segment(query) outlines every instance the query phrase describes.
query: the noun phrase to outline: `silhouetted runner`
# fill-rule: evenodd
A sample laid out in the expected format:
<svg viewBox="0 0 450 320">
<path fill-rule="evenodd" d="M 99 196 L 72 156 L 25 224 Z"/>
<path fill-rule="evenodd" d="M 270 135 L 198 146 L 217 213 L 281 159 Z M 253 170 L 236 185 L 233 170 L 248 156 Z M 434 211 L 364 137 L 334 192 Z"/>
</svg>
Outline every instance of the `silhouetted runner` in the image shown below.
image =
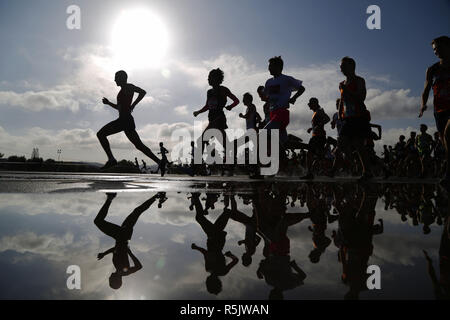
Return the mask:
<svg viewBox="0 0 450 320">
<path fill-rule="evenodd" d="M 121 226 L 112 223 L 105 220 L 109 210 L 112 200 L 116 197 L 116 193 L 107 193 L 107 199 L 97 215 L 94 221 L 95 224 L 102 232 L 111 237 L 116 241 L 115 246 L 104 252 L 98 254 L 98 260 L 111 253 L 113 254 L 112 262 L 116 270 L 110 276 L 109 281 L 110 287 L 114 289 L 119 289 L 122 285 L 122 277 L 134 273 L 142 268 L 141 264 L 131 251 L 128 245 L 128 241 L 131 240 L 134 227 L 141 214 L 151 206 L 156 199 L 161 198 L 161 194 L 159 193 L 155 195 L 133 210 L 133 212 L 127 216 Z M 132 259 L 134 266 L 130 267 L 129 257 Z"/>
<path fill-rule="evenodd" d="M 212 88 L 207 91 L 207 99 L 204 107 L 193 113 L 194 117 L 204 112 L 208 111 L 208 120 L 209 122 L 202 135 L 197 143 L 197 148 L 201 148 L 203 155 L 203 147 L 205 143 L 203 140 L 203 136 L 206 130 L 211 129 L 217 129 L 223 134 L 223 141 L 220 142 L 224 148 L 225 159 L 228 151 L 226 148 L 226 142 L 227 136 L 225 130 L 228 128 L 225 114 L 223 109 L 225 108 L 229 111 L 239 104 L 239 99 L 226 87 L 221 85 L 224 79 L 224 72 L 218 68 L 210 71 L 208 78 L 208 83 Z M 234 102 L 226 107 L 228 97 Z"/>
<path fill-rule="evenodd" d="M 243 98 L 243 102 L 246 107 L 247 107 L 246 112 L 245 114 L 240 113 L 238 117 L 245 119 L 246 121 L 246 128 L 247 130 L 251 129 L 258 130 L 259 126 L 259 124 L 261 121 L 261 117 L 258 112 L 257 113 L 256 107 L 253 103 L 253 98 L 251 94 L 247 92 L 247 93 L 244 94 Z"/>
<path fill-rule="evenodd" d="M 281 56 L 270 58 L 268 69 L 273 78 L 267 79 L 265 86 L 262 99 L 269 102 L 270 106 L 270 122 L 264 127 L 269 130 L 269 131 L 275 129 L 279 130 L 280 148 L 280 164 L 282 164 L 285 157 L 284 154 L 284 144 L 286 144 L 288 140 L 287 130 L 286 129 L 289 123 L 289 108 L 290 104 L 295 104 L 296 100 L 305 90 L 302 84 L 302 81 L 286 75 L 282 74 L 284 63 Z M 297 91 L 292 98 L 291 96 L 292 91 Z"/>
<path fill-rule="evenodd" d="M 339 84 L 339 90 L 341 94 L 339 110 L 339 116 L 343 121 L 338 142 L 338 149 L 333 167 L 332 174 L 333 175 L 337 165 L 341 159 L 341 151 L 343 151 L 348 158 L 355 150 L 360 158 L 362 169 L 362 175 L 360 179 L 362 181 L 369 179 L 373 176 L 369 169 L 370 164 L 365 148 L 365 142 L 369 134 L 370 129 L 369 125 L 370 121 L 370 116 L 364 103 L 367 93 L 365 84 L 365 80 L 361 77 L 355 74 L 356 64 L 355 60 L 349 57 L 344 57 L 341 61 L 340 68 L 346 79 Z"/>
<path fill-rule="evenodd" d="M 131 114 L 138 103 L 144 98 L 146 91 L 132 84 L 127 82 L 128 77 L 125 71 L 122 70 L 115 73 L 115 82 L 121 89 L 117 96 L 117 104 L 110 102 L 107 98 L 103 98 L 103 103 L 110 106 L 119 111 L 119 118 L 105 125 L 97 134 L 99 140 L 108 157 L 108 160 L 102 168 L 103 170 L 118 164 L 112 153 L 107 137 L 114 134 L 124 131 L 128 139 L 137 149 L 145 154 L 159 165 L 160 165 L 161 160 L 157 158 L 149 148 L 144 145 L 135 129 L 136 128 L 133 116 Z M 138 93 L 138 96 L 134 102 L 133 101 L 134 93 Z"/>
<path fill-rule="evenodd" d="M 261 129 L 265 127 L 270 121 L 270 103 L 266 101 L 267 99 L 264 94 L 264 86 L 259 86 L 257 89 L 258 94 L 260 98 L 264 103 L 263 108 L 264 118 L 260 124 L 259 129 Z"/>
<path fill-rule="evenodd" d="M 307 165 L 307 175 L 303 176 L 302 179 L 313 179 L 314 177 L 311 168 L 313 161 L 314 154 L 319 157 L 323 157 L 325 153 L 326 133 L 324 127 L 330 120 L 329 116 L 328 116 L 320 105 L 318 99 L 314 97 L 311 97 L 308 103 L 309 108 L 313 111 L 313 114 L 311 122 L 311 127 L 307 129 L 307 133 L 312 133 L 312 137 L 309 141 L 307 150 L 308 150 L 306 159 Z"/>
<path fill-rule="evenodd" d="M 438 130 L 446 152 L 447 166 L 446 174 L 441 181 L 441 185 L 445 187 L 448 191 L 450 188 L 450 167 L 449 163 L 450 155 L 449 149 L 450 139 L 450 38 L 447 36 L 442 36 L 433 40 L 432 43 L 433 51 L 440 61 L 434 64 L 427 69 L 425 87 L 422 96 L 422 108 L 421 106 L 419 117 L 421 117 L 426 109 L 430 90 L 433 89 L 433 93 L 434 97 L 433 101 L 434 109 L 434 114 L 436 122 L 436 126 Z"/>
<path fill-rule="evenodd" d="M 164 147 L 163 142 L 160 142 L 159 144 L 160 148 L 160 152 L 157 154 L 161 154 L 161 162 L 158 166 L 156 173 L 160 170 L 161 172 L 161 176 L 165 176 L 164 175 L 166 171 L 166 168 L 169 163 L 169 162 L 166 155 L 167 154 L 170 152 Z"/>
<path fill-rule="evenodd" d="M 206 280 L 206 285 L 208 292 L 216 295 L 222 291 L 222 283 L 219 277 L 227 275 L 230 271 L 238 262 L 238 258 L 229 251 L 222 253 L 225 245 L 227 232 L 224 230 L 230 217 L 231 210 L 225 208 L 223 212 L 214 223 L 211 222 L 204 216 L 207 212 L 203 208 L 199 198 L 200 194 L 198 193 L 192 193 L 192 202 L 194 205 L 196 212 L 195 218 L 207 236 L 207 249 L 198 246 L 194 243 L 192 243 L 191 248 L 198 251 L 203 255 L 205 262 L 205 270 L 210 273 Z M 226 263 L 226 257 L 230 258 L 232 262 Z"/>
</svg>

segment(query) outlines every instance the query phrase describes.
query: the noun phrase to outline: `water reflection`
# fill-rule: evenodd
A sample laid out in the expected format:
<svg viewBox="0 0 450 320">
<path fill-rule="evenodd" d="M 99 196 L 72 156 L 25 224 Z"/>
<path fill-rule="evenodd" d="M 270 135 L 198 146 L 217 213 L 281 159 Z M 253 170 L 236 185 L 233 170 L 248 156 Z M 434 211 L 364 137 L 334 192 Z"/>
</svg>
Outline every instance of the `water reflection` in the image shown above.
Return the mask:
<svg viewBox="0 0 450 320">
<path fill-rule="evenodd" d="M 245 189 L 237 189 L 232 185 L 221 188 L 194 190 L 188 193 L 166 192 L 153 193 L 131 192 L 115 194 L 94 192 L 57 194 L 0 194 L 0 269 L 9 271 L 0 278 L 0 298 L 88 298 L 213 299 L 418 299 L 449 298 L 450 253 L 448 193 L 434 185 L 406 184 L 355 184 L 258 182 Z M 83 275 L 83 289 L 78 294 L 65 289 L 66 267 L 72 264 L 80 265 Z M 374 264 L 381 268 L 381 290 L 368 290 L 366 283 L 368 278 L 367 267 Z M 46 277 L 34 277 L 36 268 L 45 270 Z M 112 263 L 103 257 L 112 256 Z"/>
<path fill-rule="evenodd" d="M 426 250 L 423 250 L 428 266 L 428 273 L 432 282 L 434 291 L 435 298 L 439 300 L 443 299 L 450 300 L 450 221 L 449 216 L 446 216 L 443 230 L 440 243 L 439 250 L 439 279 L 436 273 L 432 260 Z"/>
<path fill-rule="evenodd" d="M 130 275 L 142 269 L 142 265 L 138 258 L 133 254 L 128 245 L 128 241 L 130 241 L 132 236 L 134 227 L 142 213 L 144 213 L 157 199 L 161 199 L 158 208 L 161 208 L 161 204 L 166 200 L 165 193 L 159 193 L 146 201 L 137 207 L 128 215 L 120 226 L 105 220 L 112 202 L 117 195 L 116 193 L 106 193 L 107 198 L 105 202 L 95 218 L 94 222 L 98 229 L 115 240 L 115 246 L 97 255 L 98 260 L 103 259 L 107 254 L 112 254 L 112 260 L 115 270 L 109 277 L 109 284 L 112 289 L 119 289 L 122 285 L 122 277 Z M 134 265 L 130 267 L 130 257 Z"/>
</svg>

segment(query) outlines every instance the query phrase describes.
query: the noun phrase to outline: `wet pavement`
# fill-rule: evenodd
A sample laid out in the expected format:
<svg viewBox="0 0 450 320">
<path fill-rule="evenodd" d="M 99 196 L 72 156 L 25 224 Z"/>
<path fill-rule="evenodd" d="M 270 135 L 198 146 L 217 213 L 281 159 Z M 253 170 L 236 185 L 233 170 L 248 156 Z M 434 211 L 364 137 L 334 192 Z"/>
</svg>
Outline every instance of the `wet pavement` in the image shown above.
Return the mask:
<svg viewBox="0 0 450 320">
<path fill-rule="evenodd" d="M 244 177 L 197 177 L 138 175 L 58 174 L 13 172 L 0 172 L 0 299 L 13 299 L 266 299 L 273 298 L 296 299 L 432 299 L 444 297 L 449 287 L 449 195 L 432 180 L 425 183 L 390 180 L 361 185 L 350 179 L 318 179 L 308 183 L 288 176 L 255 181 Z M 67 267 L 76 265 L 80 267 L 81 289 L 69 290 Z M 379 279 L 380 289 L 368 289 L 368 266 L 379 266 Z M 429 272 L 431 265 L 435 274 Z"/>
</svg>

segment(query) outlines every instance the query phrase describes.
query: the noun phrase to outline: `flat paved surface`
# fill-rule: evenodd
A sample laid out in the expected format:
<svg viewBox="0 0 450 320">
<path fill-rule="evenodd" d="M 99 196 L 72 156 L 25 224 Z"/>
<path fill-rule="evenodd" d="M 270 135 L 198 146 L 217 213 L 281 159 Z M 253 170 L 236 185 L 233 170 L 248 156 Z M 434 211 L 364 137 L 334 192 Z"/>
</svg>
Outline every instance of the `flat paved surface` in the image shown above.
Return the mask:
<svg viewBox="0 0 450 320">
<path fill-rule="evenodd" d="M 216 191 L 224 191 L 229 190 L 243 192 L 252 190 L 255 184 L 275 182 L 282 183 L 303 183 L 308 181 L 295 176 L 287 176 L 265 177 L 261 179 L 251 179 L 247 176 L 198 176 L 192 177 L 185 175 L 168 175 L 164 177 L 154 174 L 123 174 L 109 173 L 105 174 L 91 173 L 64 173 L 0 171 L 0 193 L 38 193 L 103 191 L 128 192 L 151 191 L 173 191 L 188 192 L 201 190 Z M 434 184 L 438 183 L 438 179 L 421 179 L 399 178 L 394 177 L 387 180 L 376 178 L 370 183 L 417 183 Z M 338 177 L 334 178 L 322 177 L 317 177 L 310 182 L 337 183 L 357 183 L 357 177 Z"/>
<path fill-rule="evenodd" d="M 244 176 L 226 177 L 195 177 L 170 175 L 163 178 L 156 175 L 131 174 L 38 173 L 0 171 L 0 271 L 0 299 L 88 299 L 101 300 L 122 299 L 203 300 L 214 299 L 237 300 L 267 300 L 273 289 L 273 279 L 283 287 L 284 298 L 294 300 L 325 299 L 343 299 L 350 288 L 341 281 L 344 265 L 338 260 L 339 242 L 332 241 L 333 234 L 338 233 L 342 243 L 355 243 L 370 250 L 352 250 L 352 261 L 366 261 L 367 265 L 378 265 L 382 273 L 382 290 L 364 290 L 359 293 L 359 299 L 434 299 L 434 292 L 423 250 L 428 252 L 435 267 L 439 265 L 439 253 L 448 250 L 443 225 L 448 207 L 448 195 L 427 180 L 427 185 L 414 183 L 409 179 L 387 181 L 403 183 L 386 185 L 377 180 L 360 188 L 355 179 L 343 178 L 319 178 L 307 185 L 296 177 L 276 177 L 253 181 Z M 293 218 L 284 234 L 288 242 L 290 257 L 308 277 L 303 282 L 293 281 L 295 276 L 290 266 L 279 262 L 290 260 L 265 260 L 264 241 L 256 248 L 249 267 L 241 263 L 245 248 L 240 241 L 256 229 L 247 223 L 252 216 L 257 217 L 257 231 L 261 236 L 278 234 L 280 224 Z M 219 277 L 222 291 L 217 295 L 208 292 L 205 281 L 210 275 L 203 255 L 192 248 L 192 243 L 206 249 L 211 241 L 205 229 L 221 220 L 223 240 L 222 254 L 229 251 L 240 261 L 226 274 Z M 121 226 L 126 222 L 132 225 L 128 247 L 144 268 L 123 278 L 121 289 L 111 289 L 109 279 L 115 267 L 111 254 L 98 261 L 98 254 L 115 247 L 116 237 L 107 226 Z M 82 281 L 80 290 L 68 290 L 66 283 L 68 266 L 80 266 Z M 264 270 L 270 280 L 257 278 L 259 265 L 265 265 Z M 366 233 L 383 219 L 383 227 L 376 234 Z M 343 210 L 339 213 L 333 203 L 337 194 Z M 364 274 L 366 266 L 358 263 L 357 274 Z M 357 218 L 352 220 L 354 208 L 360 208 Z M 116 197 L 112 198 L 105 192 L 117 192 Z M 223 264 L 231 260 L 223 255 Z M 233 209 L 233 215 L 223 215 Z"/>
</svg>

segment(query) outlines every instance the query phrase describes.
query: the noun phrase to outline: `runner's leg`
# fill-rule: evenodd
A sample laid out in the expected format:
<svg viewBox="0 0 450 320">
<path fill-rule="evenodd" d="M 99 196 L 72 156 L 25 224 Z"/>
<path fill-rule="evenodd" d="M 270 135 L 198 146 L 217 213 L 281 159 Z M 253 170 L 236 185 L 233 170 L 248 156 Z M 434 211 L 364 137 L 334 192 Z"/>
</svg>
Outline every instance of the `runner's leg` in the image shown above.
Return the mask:
<svg viewBox="0 0 450 320">
<path fill-rule="evenodd" d="M 125 133 L 128 138 L 138 150 L 142 152 L 150 158 L 159 165 L 161 161 L 148 147 L 144 145 L 140 138 L 138 134 L 135 130 L 129 130 L 125 131 Z"/>
<path fill-rule="evenodd" d="M 445 128 L 442 141 L 446 152 L 447 165 L 446 174 L 446 179 L 450 179 L 450 149 L 449 151 L 450 143 L 450 119 L 448 119 Z"/>
<path fill-rule="evenodd" d="M 105 219 L 108 213 L 109 208 L 112 202 L 111 198 L 107 198 L 104 204 L 98 213 L 94 220 L 94 224 L 104 233 L 109 236 L 115 239 L 117 238 L 120 233 L 121 229 L 118 225 L 105 221 Z"/>
<path fill-rule="evenodd" d="M 114 158 L 108 141 L 107 136 L 115 134 L 121 132 L 123 129 L 121 125 L 118 120 L 116 120 L 107 124 L 101 129 L 98 131 L 97 136 L 100 142 L 100 143 L 108 157 L 109 160 L 113 160 Z"/>
</svg>

